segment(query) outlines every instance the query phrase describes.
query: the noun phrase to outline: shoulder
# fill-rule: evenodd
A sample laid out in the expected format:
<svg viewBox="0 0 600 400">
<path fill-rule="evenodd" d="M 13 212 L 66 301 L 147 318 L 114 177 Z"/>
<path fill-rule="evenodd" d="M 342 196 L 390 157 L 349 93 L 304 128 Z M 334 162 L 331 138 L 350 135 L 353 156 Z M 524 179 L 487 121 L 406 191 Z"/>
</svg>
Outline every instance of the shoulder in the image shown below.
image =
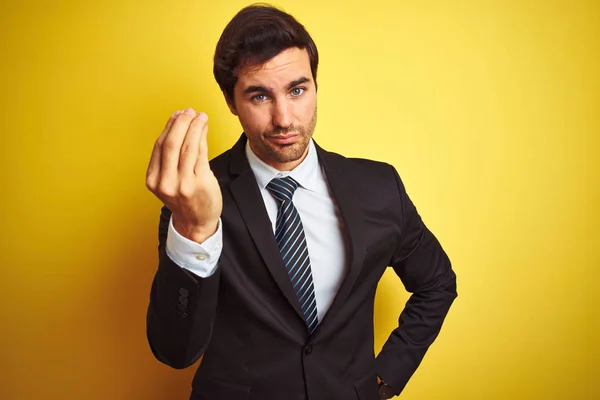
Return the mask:
<svg viewBox="0 0 600 400">
<path fill-rule="evenodd" d="M 215 175 L 221 175 L 227 172 L 229 168 L 232 149 L 229 149 L 209 161 L 209 164 L 211 169 Z"/>
<path fill-rule="evenodd" d="M 369 159 L 354 157 L 346 157 L 335 152 L 322 151 L 323 157 L 326 165 L 337 170 L 341 170 L 346 174 L 350 174 L 358 179 L 356 181 L 367 182 L 371 182 L 375 184 L 380 184 L 385 182 L 390 183 L 395 183 L 397 174 L 396 169 L 388 163 Z"/>
</svg>

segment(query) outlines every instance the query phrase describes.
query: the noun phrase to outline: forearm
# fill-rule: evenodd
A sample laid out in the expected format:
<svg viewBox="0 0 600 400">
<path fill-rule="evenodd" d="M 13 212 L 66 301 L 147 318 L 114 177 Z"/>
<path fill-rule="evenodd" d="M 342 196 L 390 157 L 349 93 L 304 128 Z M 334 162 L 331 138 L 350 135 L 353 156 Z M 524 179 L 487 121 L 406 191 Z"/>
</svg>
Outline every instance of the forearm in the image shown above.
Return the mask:
<svg viewBox="0 0 600 400">
<path fill-rule="evenodd" d="M 452 269 L 449 258 L 436 238 L 425 225 L 408 195 L 398 174 L 393 170 L 398 190 L 398 201 L 399 207 L 398 226 L 401 233 L 397 247 L 390 264 L 402 281 L 407 291 L 413 293 L 399 318 L 399 326 L 392 332 L 377 359 L 377 371 L 380 377 L 398 393 L 402 391 L 406 384 L 421 362 L 427 350 L 439 334 L 443 322 L 453 301 L 457 297 L 456 276 Z"/>
<path fill-rule="evenodd" d="M 205 351 L 209 343 L 216 310 L 220 273 L 218 269 L 210 278 L 198 278 L 188 271 L 176 265 L 163 252 L 158 271 L 153 282 L 147 316 L 147 334 L 150 347 L 158 360 L 174 368 L 184 368 L 194 363 Z"/>
<path fill-rule="evenodd" d="M 442 276 L 431 287 L 420 290 L 412 294 L 399 318 L 399 325 L 390 335 L 377 358 L 377 371 L 381 378 L 398 393 L 402 391 L 420 364 L 428 349 L 437 337 L 450 307 L 457 295 L 456 290 L 456 277 L 451 269 L 447 269 L 446 273 Z"/>
<path fill-rule="evenodd" d="M 214 269 L 207 277 L 203 278 L 176 264 L 167 254 L 166 247 L 170 216 L 170 211 L 166 207 L 162 210 L 159 228 L 159 266 L 152 285 L 147 316 L 147 334 L 151 349 L 158 360 L 175 368 L 184 368 L 192 364 L 203 354 L 209 343 L 216 310 L 220 273 L 219 267 Z"/>
</svg>

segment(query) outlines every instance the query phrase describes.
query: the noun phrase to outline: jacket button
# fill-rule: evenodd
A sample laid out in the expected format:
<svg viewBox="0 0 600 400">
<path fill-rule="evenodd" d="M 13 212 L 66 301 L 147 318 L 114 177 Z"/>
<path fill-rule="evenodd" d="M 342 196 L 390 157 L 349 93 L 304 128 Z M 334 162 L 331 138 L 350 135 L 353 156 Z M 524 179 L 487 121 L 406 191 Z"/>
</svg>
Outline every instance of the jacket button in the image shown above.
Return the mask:
<svg viewBox="0 0 600 400">
<path fill-rule="evenodd" d="M 312 353 L 313 347 L 310 345 L 309 345 L 305 347 L 304 350 L 305 355 L 310 355 Z"/>
<path fill-rule="evenodd" d="M 184 288 L 180 288 L 179 293 L 181 296 L 186 297 L 189 295 L 189 291 L 188 290 Z"/>
</svg>

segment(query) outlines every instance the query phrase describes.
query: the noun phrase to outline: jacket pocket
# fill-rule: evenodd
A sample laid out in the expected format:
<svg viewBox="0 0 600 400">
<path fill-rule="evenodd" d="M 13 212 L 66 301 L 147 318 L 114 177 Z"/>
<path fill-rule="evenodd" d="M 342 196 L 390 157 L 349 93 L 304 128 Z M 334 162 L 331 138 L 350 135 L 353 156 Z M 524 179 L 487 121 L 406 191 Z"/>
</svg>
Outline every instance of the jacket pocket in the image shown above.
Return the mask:
<svg viewBox="0 0 600 400">
<path fill-rule="evenodd" d="M 250 398 L 251 387 L 230 383 L 218 378 L 209 377 L 201 379 L 198 385 L 192 390 L 191 400 L 249 400 Z"/>
<path fill-rule="evenodd" d="M 356 391 L 359 400 L 378 400 L 378 386 L 377 379 L 376 375 L 374 371 L 370 371 L 369 373 L 356 380 L 354 384 Z"/>
</svg>

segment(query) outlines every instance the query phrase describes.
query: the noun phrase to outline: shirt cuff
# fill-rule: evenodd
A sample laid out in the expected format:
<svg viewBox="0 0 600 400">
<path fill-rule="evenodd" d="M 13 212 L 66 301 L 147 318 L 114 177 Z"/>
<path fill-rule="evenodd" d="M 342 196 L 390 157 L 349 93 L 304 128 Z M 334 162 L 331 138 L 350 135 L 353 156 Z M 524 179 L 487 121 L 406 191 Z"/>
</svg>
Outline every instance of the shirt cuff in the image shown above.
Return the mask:
<svg viewBox="0 0 600 400">
<path fill-rule="evenodd" d="M 179 234 L 174 228 L 171 217 L 170 219 L 166 243 L 166 253 L 171 260 L 176 264 L 202 278 L 210 277 L 216 270 L 221 253 L 222 247 L 222 229 L 221 220 L 219 219 L 217 231 L 212 236 L 208 238 L 201 244 L 188 239 Z"/>
</svg>

